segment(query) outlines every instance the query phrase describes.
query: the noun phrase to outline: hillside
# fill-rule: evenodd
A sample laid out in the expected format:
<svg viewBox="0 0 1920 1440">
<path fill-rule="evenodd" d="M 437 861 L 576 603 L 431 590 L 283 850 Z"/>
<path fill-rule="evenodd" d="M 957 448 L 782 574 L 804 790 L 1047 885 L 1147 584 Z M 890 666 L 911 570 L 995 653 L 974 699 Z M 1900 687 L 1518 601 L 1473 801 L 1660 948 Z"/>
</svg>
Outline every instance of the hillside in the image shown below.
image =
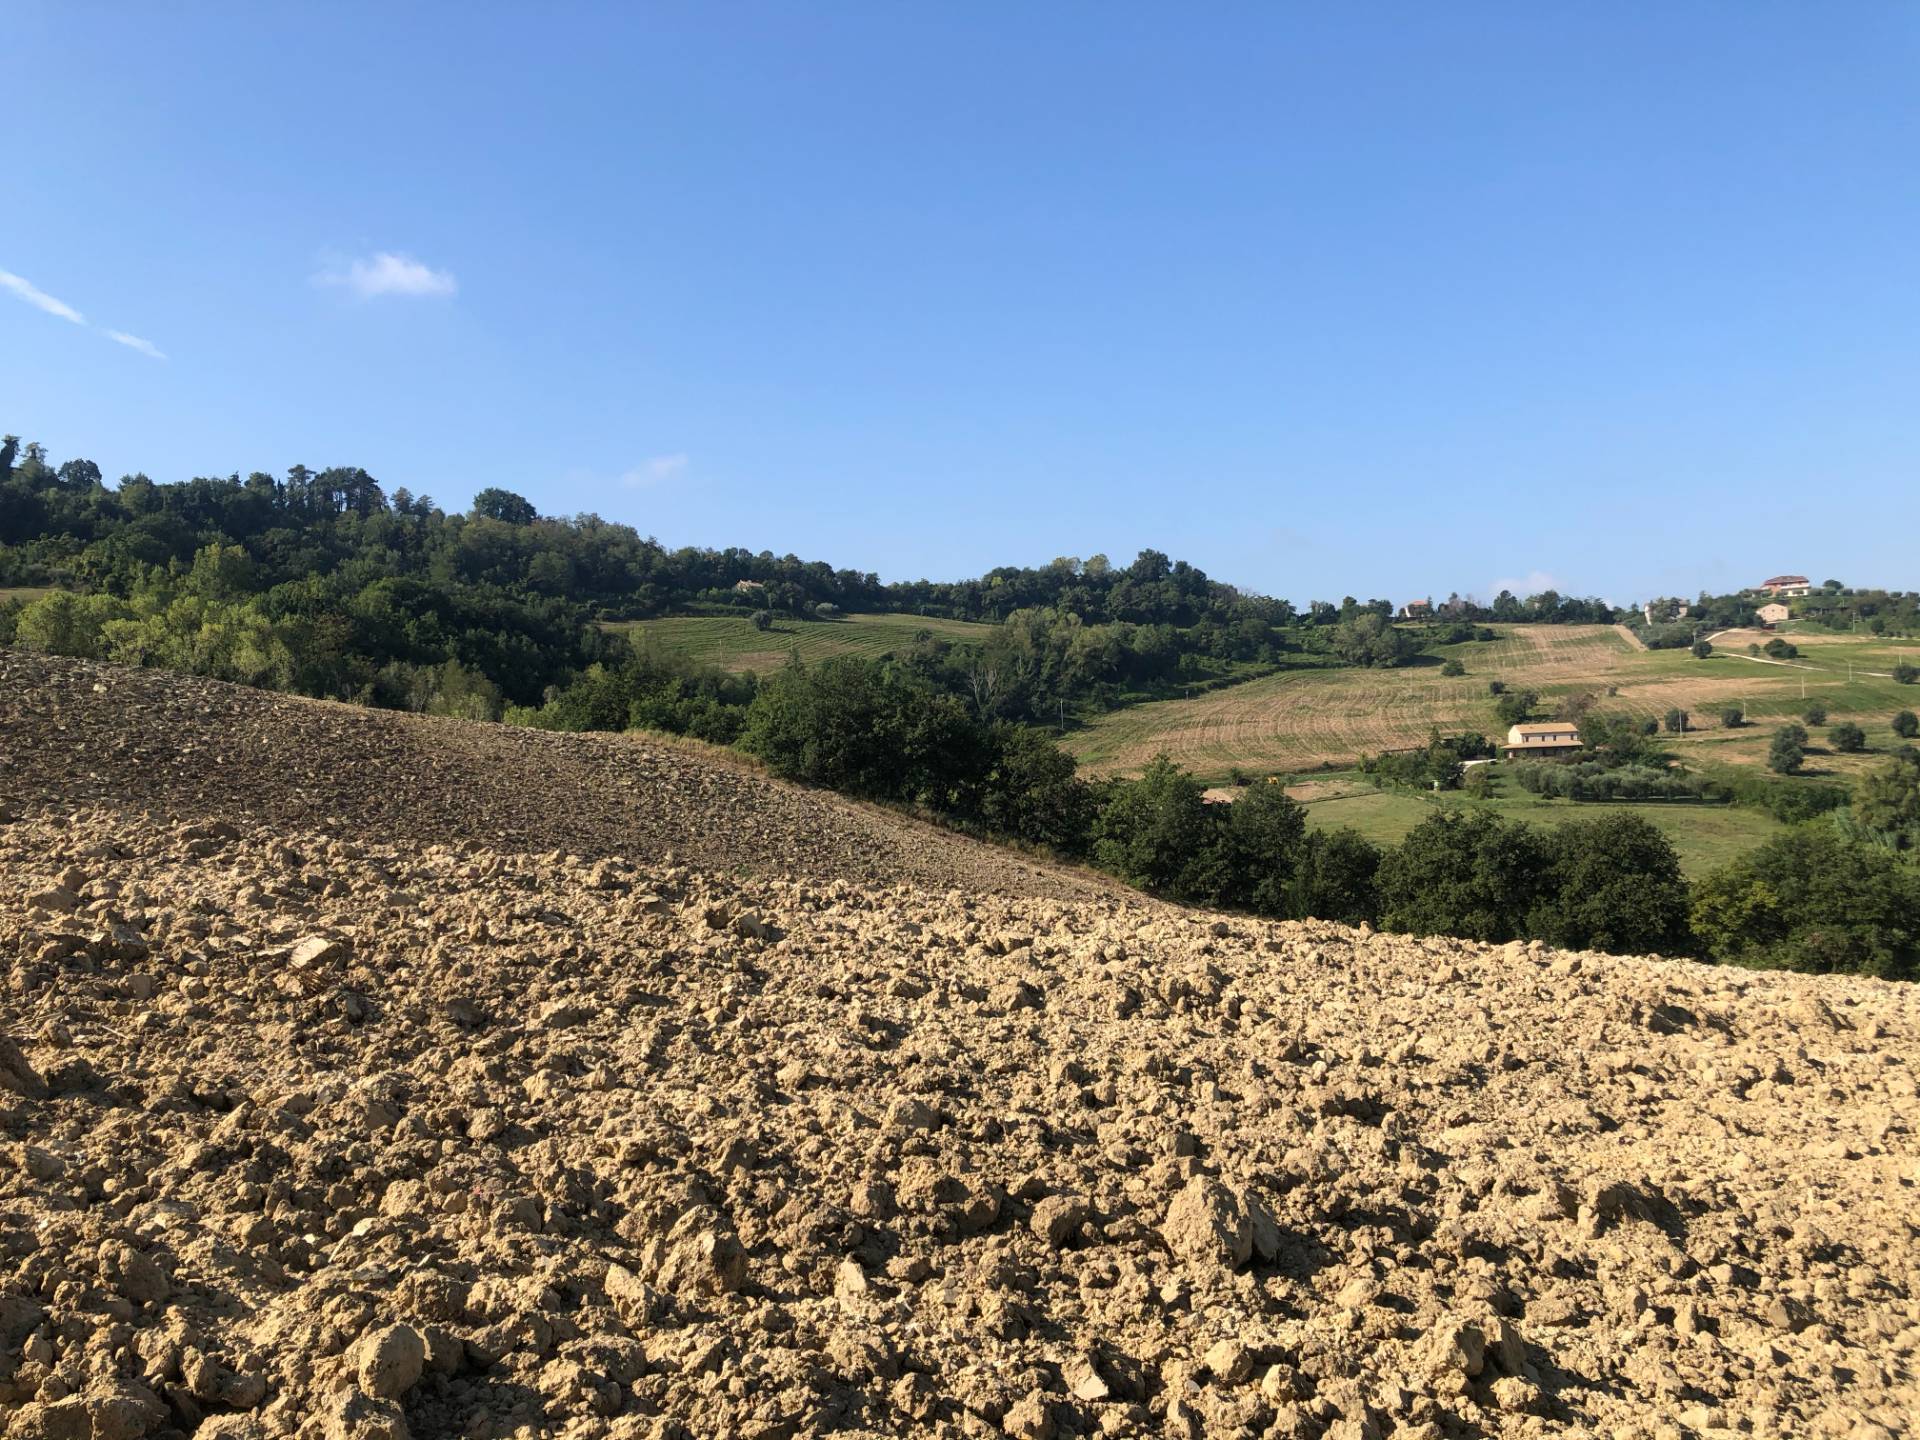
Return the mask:
<svg viewBox="0 0 1920 1440">
<path fill-rule="evenodd" d="M 291 700 L 175 677 L 0 655 L 0 1434 L 26 1436 L 352 1437 L 983 1436 L 1895 1436 L 1919 1409 L 1920 988 L 1403 937 L 1184 911 L 669 747 L 610 737 L 557 737 Z"/>
<path fill-rule="evenodd" d="M 1619 627 L 1598 625 L 1519 625 L 1499 628 L 1497 639 L 1438 647 L 1419 664 L 1401 668 L 1290 671 L 1194 697 L 1139 705 L 1102 716 L 1063 741 L 1091 774 L 1134 774 L 1161 751 L 1207 779 L 1224 778 L 1233 766 L 1261 772 L 1294 772 L 1353 763 L 1361 754 L 1424 743 L 1432 728 L 1502 735 L 1488 681 L 1538 693 L 1547 711 L 1564 695 L 1595 692 L 1604 711 L 1659 721 L 1675 705 L 1694 713 L 1686 744 L 1706 746 L 1707 758 L 1738 763 L 1763 761 L 1771 722 L 1797 716 L 1811 700 L 1823 703 L 1834 719 L 1853 719 L 1880 733 L 1894 712 L 1920 703 L 1920 691 L 1895 683 L 1887 673 L 1900 658 L 1912 658 L 1912 645 L 1803 630 L 1788 636 L 1803 651 L 1800 659 L 1787 665 L 1744 655 L 1745 644 L 1775 638 L 1758 632 L 1726 631 L 1709 660 L 1696 660 L 1685 650 L 1646 651 L 1623 638 Z M 1731 734 L 1720 730 L 1718 716 L 1731 705 L 1759 724 Z M 1451 677 L 1440 674 L 1441 657 L 1461 660 L 1466 673 Z"/>
</svg>

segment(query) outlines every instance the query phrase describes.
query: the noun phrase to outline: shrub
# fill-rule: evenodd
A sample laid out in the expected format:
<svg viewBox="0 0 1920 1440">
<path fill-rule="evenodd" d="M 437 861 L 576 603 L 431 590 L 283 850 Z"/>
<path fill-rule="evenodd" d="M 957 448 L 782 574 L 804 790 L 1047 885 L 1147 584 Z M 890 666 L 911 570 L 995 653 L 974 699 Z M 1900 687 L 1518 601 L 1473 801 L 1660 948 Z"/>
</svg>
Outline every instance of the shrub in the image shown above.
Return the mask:
<svg viewBox="0 0 1920 1440">
<path fill-rule="evenodd" d="M 766 631 L 771 628 L 773 621 L 773 616 L 770 610 L 762 609 L 753 612 L 751 616 L 751 623 L 757 631 Z"/>
<path fill-rule="evenodd" d="M 1704 660 L 1712 654 L 1713 648 L 1711 642 L 1704 640 L 1699 640 L 1692 645 L 1691 652 L 1694 658 Z"/>
<path fill-rule="evenodd" d="M 1829 733 L 1829 740 L 1835 750 L 1844 753 L 1859 753 L 1866 748 L 1866 736 L 1864 730 L 1857 724 L 1850 722 L 1840 722 L 1832 727 Z"/>
<path fill-rule="evenodd" d="M 1817 727 L 1826 725 L 1828 718 L 1828 713 L 1826 708 L 1823 704 L 1816 702 L 1808 705 L 1804 710 L 1802 718 L 1807 725 Z"/>
<path fill-rule="evenodd" d="M 1488 691 L 1490 695 L 1497 697 L 1505 693 L 1507 686 L 1505 681 L 1497 679 L 1488 681 Z"/>
<path fill-rule="evenodd" d="M 1738 707 L 1729 707 L 1722 710 L 1721 715 L 1721 723 L 1724 727 L 1729 729 L 1742 727 L 1745 722 L 1743 711 Z"/>
<path fill-rule="evenodd" d="M 1665 729 L 1670 733 L 1684 733 L 1689 719 L 1688 713 L 1684 708 L 1674 707 L 1668 710 L 1664 718 Z"/>
<path fill-rule="evenodd" d="M 1895 664 L 1890 674 L 1897 684 L 1914 684 L 1920 677 L 1920 669 L 1910 663 L 1903 661 Z"/>
<path fill-rule="evenodd" d="M 1820 973 L 1851 972 L 1908 980 L 1920 974 L 1920 875 L 1888 850 L 1850 840 L 1829 829 L 1799 826 L 1709 876 L 1696 889 L 1690 915 L 1693 930 L 1709 956 L 1722 962 Z"/>
<path fill-rule="evenodd" d="M 1912 739 L 1920 736 L 1920 717 L 1910 710 L 1901 710 L 1892 718 L 1891 725 L 1894 734 L 1904 739 Z"/>
<path fill-rule="evenodd" d="M 1441 675 L 1451 677 L 1464 675 L 1466 672 L 1464 664 L 1459 659 L 1449 659 L 1442 664 Z"/>
</svg>

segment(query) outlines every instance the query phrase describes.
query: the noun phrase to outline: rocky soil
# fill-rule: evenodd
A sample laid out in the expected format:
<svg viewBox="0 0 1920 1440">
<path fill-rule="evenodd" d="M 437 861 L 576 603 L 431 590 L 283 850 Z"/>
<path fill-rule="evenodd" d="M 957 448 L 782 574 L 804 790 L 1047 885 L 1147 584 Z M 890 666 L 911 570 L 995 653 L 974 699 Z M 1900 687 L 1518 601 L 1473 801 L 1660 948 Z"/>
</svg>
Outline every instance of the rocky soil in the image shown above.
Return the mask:
<svg viewBox="0 0 1920 1440">
<path fill-rule="evenodd" d="M 986 863 L 937 833 L 740 777 L 749 875 L 666 854 L 653 827 L 611 844 L 647 790 L 618 760 L 518 778 L 548 805 L 577 785 L 570 816 L 463 801 L 476 746 L 521 741 L 150 677 L 47 666 L 0 705 L 0 1436 L 324 1437 L 1255 1436 L 1901 1436 L 1920 1412 L 1920 988 L 1391 936 L 1190 912 L 1041 871 L 1026 889 L 935 882 Z M 889 837 L 837 876 L 816 847 L 887 824 Z M 784 812 L 811 815 L 791 874 L 771 833 Z M 117 687 L 161 697 L 174 749 Z M 381 791 L 403 785 L 429 812 L 410 818 Z"/>
</svg>

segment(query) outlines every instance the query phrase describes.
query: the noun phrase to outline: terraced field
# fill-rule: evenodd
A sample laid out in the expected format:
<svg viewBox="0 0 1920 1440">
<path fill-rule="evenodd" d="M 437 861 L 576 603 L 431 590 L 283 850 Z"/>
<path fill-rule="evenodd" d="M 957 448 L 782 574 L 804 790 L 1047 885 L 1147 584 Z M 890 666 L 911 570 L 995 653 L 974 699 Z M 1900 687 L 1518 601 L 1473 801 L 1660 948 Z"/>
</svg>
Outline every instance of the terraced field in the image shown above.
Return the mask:
<svg viewBox="0 0 1920 1440">
<path fill-rule="evenodd" d="M 1657 719 L 1678 704 L 1710 735 L 1723 708 L 1738 704 L 1757 723 L 1788 718 L 1818 699 L 1835 719 L 1854 719 L 1877 735 L 1895 710 L 1920 707 L 1920 687 L 1896 685 L 1885 673 L 1920 645 L 1816 633 L 1791 635 L 1804 654 L 1794 665 L 1767 664 L 1744 655 L 1745 644 L 1773 637 L 1732 631 L 1717 640 L 1715 656 L 1699 662 L 1686 651 L 1644 651 L 1633 646 L 1614 626 L 1507 626 L 1494 640 L 1449 646 L 1420 664 L 1393 670 L 1345 670 L 1288 672 L 1186 700 L 1156 702 L 1110 713 L 1065 740 L 1090 774 L 1131 774 L 1162 750 L 1203 777 L 1223 777 L 1234 767 L 1265 773 L 1290 773 L 1351 764 L 1360 754 L 1420 744 L 1434 726 L 1444 731 L 1479 730 L 1497 739 L 1500 730 L 1488 681 L 1538 691 L 1547 707 L 1574 691 L 1595 691 L 1609 711 Z M 1440 675 L 1440 657 L 1461 659 L 1468 673 L 1455 677 Z M 1767 732 L 1751 728 L 1741 732 L 1742 748 Z"/>
<path fill-rule="evenodd" d="M 874 657 L 909 647 L 922 630 L 955 639 L 978 639 L 994 628 L 990 625 L 894 613 L 855 614 L 836 621 L 779 621 L 769 631 L 758 631 L 746 615 L 693 615 L 607 624 L 606 629 L 627 633 L 638 647 L 735 672 L 764 674 L 782 667 L 796 653 L 806 663 L 844 653 Z"/>
</svg>

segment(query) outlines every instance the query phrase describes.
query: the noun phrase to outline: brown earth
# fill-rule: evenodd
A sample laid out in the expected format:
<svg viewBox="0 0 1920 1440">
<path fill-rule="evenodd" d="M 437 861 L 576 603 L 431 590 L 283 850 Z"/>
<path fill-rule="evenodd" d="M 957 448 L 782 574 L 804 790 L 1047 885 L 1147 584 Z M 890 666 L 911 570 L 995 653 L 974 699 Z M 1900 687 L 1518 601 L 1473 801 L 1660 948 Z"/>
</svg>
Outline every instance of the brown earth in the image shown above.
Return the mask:
<svg viewBox="0 0 1920 1440">
<path fill-rule="evenodd" d="M 1403 937 L 1182 911 L 732 771 L 695 863 L 669 863 L 699 799 L 661 793 L 719 769 L 670 747 L 529 737 L 1 656 L 0 875 L 0 1434 L 12 1437 L 999 1436 L 1899 1436 L 1919 1410 L 1920 988 Z M 749 875 L 719 872 L 737 818 Z"/>
</svg>

